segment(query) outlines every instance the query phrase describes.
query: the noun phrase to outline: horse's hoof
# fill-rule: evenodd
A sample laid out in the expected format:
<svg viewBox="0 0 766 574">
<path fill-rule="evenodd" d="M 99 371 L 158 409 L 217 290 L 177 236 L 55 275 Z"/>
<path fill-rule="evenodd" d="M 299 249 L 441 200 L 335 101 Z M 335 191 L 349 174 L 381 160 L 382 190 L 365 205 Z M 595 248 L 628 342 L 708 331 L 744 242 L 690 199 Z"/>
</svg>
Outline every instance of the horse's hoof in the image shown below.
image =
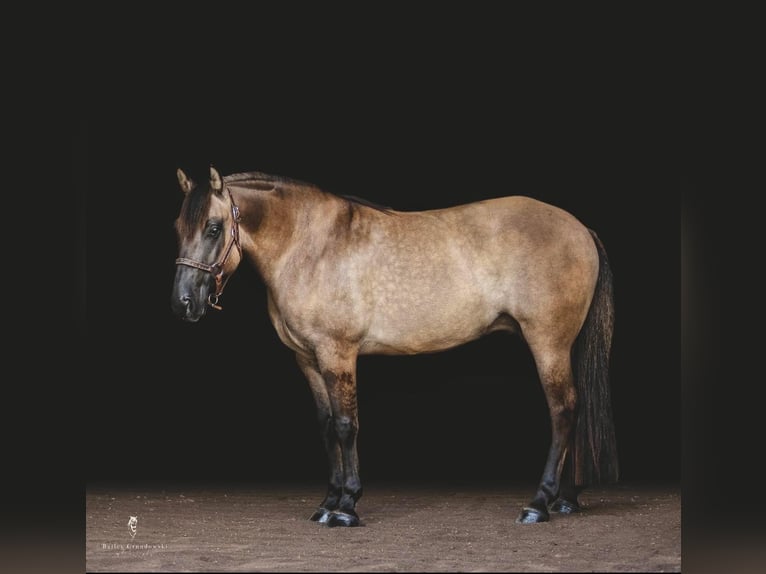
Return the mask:
<svg viewBox="0 0 766 574">
<path fill-rule="evenodd" d="M 355 512 L 351 511 L 350 513 L 338 511 L 330 512 L 329 518 L 326 522 L 329 527 L 343 526 L 346 527 L 355 527 L 360 525 L 359 519 Z"/>
<path fill-rule="evenodd" d="M 544 511 L 528 507 L 523 509 L 520 515 L 515 522 L 522 524 L 529 524 L 549 521 L 549 514 L 545 511 Z"/>
<path fill-rule="evenodd" d="M 320 508 L 314 512 L 310 518 L 311 521 L 315 521 L 323 524 L 328 522 L 328 520 L 332 513 L 333 512 L 324 508 Z"/>
<path fill-rule="evenodd" d="M 551 504 L 550 509 L 551 512 L 559 513 L 564 514 L 571 514 L 580 511 L 580 507 L 578 503 L 574 501 L 567 500 L 563 498 L 559 498 Z"/>
</svg>

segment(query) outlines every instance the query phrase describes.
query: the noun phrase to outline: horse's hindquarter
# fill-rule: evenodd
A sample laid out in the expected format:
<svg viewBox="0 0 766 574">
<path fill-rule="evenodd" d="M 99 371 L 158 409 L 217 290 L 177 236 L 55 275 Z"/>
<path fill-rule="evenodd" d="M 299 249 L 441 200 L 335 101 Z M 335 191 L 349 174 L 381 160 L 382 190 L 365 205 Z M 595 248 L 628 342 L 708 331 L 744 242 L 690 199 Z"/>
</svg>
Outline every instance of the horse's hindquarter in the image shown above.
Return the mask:
<svg viewBox="0 0 766 574">
<path fill-rule="evenodd" d="M 598 256 L 588 230 L 571 215 L 554 207 L 526 197 L 506 197 L 446 209 L 423 212 L 401 213 L 378 219 L 381 225 L 370 247 L 373 251 L 362 288 L 372 303 L 369 325 L 362 346 L 365 352 L 412 353 L 445 349 L 472 340 L 498 325 L 497 319 L 506 314 L 522 324 L 548 329 L 564 315 L 571 316 L 561 324 L 562 338 L 573 338 L 585 317 L 597 276 Z M 499 323 L 510 328 L 514 321 Z"/>
</svg>

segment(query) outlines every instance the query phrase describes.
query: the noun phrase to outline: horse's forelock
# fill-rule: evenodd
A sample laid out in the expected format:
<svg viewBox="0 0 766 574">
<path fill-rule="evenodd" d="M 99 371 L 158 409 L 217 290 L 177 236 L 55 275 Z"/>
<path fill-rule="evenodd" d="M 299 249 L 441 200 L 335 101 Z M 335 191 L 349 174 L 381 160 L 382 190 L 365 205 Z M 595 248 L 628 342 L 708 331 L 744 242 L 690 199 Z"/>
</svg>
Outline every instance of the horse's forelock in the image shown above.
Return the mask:
<svg viewBox="0 0 766 574">
<path fill-rule="evenodd" d="M 197 186 L 186 195 L 182 204 L 180 213 L 176 223 L 177 230 L 181 238 L 190 238 L 204 223 L 210 208 L 211 196 L 211 188 L 207 185 L 203 186 Z"/>
</svg>

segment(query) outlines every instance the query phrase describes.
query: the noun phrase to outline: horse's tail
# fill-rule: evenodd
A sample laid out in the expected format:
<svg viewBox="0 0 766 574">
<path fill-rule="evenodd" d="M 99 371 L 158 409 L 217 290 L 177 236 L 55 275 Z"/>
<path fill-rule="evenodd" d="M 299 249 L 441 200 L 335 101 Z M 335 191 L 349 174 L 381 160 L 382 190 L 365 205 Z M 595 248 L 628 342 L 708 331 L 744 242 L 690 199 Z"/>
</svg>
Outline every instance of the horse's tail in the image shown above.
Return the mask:
<svg viewBox="0 0 766 574">
<path fill-rule="evenodd" d="M 609 362 L 614 322 L 613 279 L 605 248 L 595 232 L 591 231 L 599 256 L 599 272 L 594 294 L 585 322 L 575 342 L 573 358 L 573 368 L 578 398 L 577 417 L 573 440 L 572 456 L 575 485 L 617 482 L 619 471 L 609 383 Z"/>
</svg>

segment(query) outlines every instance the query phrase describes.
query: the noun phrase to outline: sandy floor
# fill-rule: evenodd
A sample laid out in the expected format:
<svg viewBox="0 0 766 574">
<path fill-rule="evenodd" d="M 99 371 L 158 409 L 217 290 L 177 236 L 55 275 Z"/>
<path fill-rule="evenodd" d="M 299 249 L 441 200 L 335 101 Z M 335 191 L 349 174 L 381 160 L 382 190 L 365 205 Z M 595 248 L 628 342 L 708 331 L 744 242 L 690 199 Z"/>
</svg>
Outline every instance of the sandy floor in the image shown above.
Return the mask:
<svg viewBox="0 0 766 574">
<path fill-rule="evenodd" d="M 515 524 L 517 514 L 532 493 L 533 486 L 413 486 L 368 484 L 357 508 L 364 526 L 357 528 L 329 528 L 307 520 L 323 496 L 323 485 L 263 485 L 202 488 L 136 488 L 92 486 L 86 490 L 86 571 L 530 571 L 628 571 L 681 572 L 681 492 L 679 486 L 619 485 L 589 489 L 579 496 L 585 511 L 571 516 L 552 515 L 551 522 L 535 525 Z M 134 538 L 128 525 L 131 515 L 136 517 Z"/>
</svg>

